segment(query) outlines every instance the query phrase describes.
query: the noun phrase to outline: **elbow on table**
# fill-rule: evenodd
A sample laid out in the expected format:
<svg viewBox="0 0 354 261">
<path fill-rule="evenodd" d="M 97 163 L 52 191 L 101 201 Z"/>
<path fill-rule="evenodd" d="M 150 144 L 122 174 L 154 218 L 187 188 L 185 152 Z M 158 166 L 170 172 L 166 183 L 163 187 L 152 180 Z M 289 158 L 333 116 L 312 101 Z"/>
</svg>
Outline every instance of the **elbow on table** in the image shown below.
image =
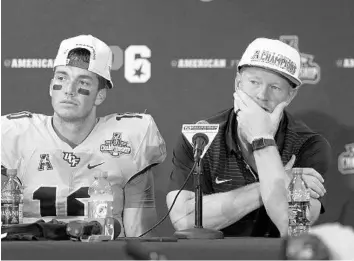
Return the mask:
<svg viewBox="0 0 354 261">
<path fill-rule="evenodd" d="M 179 231 L 192 228 L 194 227 L 194 223 L 190 221 L 188 217 L 184 217 L 174 222 L 172 222 L 172 224 L 175 230 L 178 231 Z"/>
<path fill-rule="evenodd" d="M 191 228 L 194 226 L 194 209 L 190 209 L 188 208 L 189 202 L 187 202 L 191 199 L 191 195 L 190 192 L 184 191 L 180 194 L 175 203 L 173 207 L 172 206 L 172 204 L 177 193 L 177 191 L 172 191 L 167 194 L 166 201 L 168 208 L 172 207 L 170 214 L 169 214 L 172 224 L 176 231 L 178 231 Z"/>
</svg>

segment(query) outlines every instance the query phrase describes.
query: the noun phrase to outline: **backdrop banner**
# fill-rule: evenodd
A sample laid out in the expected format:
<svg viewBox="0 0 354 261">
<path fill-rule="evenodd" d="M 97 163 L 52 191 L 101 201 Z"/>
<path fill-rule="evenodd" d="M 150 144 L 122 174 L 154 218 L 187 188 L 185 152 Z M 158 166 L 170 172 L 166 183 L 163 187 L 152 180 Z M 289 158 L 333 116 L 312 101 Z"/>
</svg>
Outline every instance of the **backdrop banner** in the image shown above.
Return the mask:
<svg viewBox="0 0 354 261">
<path fill-rule="evenodd" d="M 2 0 L 2 43 L 1 115 L 24 110 L 49 115 L 53 113 L 50 101 L 49 86 L 53 73 L 53 62 L 60 43 L 63 39 L 82 34 L 91 34 L 103 40 L 111 47 L 114 54 L 112 77 L 115 88 L 109 91 L 106 102 L 98 108 L 98 116 L 116 112 L 147 112 L 153 116 L 167 144 L 168 156 L 164 163 L 159 166 L 155 178 L 155 191 L 159 218 L 167 212 L 165 200 L 167 185 L 172 166 L 172 151 L 183 124 L 188 124 L 201 120 L 233 105 L 234 82 L 237 64 L 247 45 L 257 37 L 265 37 L 279 39 L 298 49 L 301 53 L 302 68 L 301 77 L 304 83 L 288 111 L 327 138 L 333 149 L 331 167 L 324 177 L 327 190 L 326 213 L 320 217 L 319 223 L 338 220 L 342 207 L 354 188 L 354 45 L 353 14 L 354 2 L 350 0 L 334 1 L 311 0 L 285 1 L 279 0 L 263 1 L 257 0 L 241 1 L 219 0 L 178 0 L 173 1 L 153 0 L 146 1 L 132 0 L 94 0 L 63 0 L 59 1 L 37 0 Z M 157 229 L 159 235 L 169 235 L 174 232 L 168 217 Z"/>
</svg>

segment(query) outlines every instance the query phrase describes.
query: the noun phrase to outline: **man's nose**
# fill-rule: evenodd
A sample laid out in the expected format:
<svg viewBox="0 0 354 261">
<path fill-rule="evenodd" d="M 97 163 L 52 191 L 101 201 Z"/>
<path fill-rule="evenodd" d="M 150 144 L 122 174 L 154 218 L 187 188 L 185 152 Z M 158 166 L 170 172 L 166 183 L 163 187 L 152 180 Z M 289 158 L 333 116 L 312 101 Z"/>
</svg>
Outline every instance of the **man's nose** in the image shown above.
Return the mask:
<svg viewBox="0 0 354 261">
<path fill-rule="evenodd" d="M 64 88 L 65 94 L 68 95 L 73 96 L 76 92 L 76 86 L 75 82 L 71 81 L 67 83 Z"/>
<path fill-rule="evenodd" d="M 259 86 L 257 95 L 257 99 L 261 100 L 262 101 L 267 101 L 268 99 L 268 89 L 266 84 L 263 84 Z"/>
</svg>

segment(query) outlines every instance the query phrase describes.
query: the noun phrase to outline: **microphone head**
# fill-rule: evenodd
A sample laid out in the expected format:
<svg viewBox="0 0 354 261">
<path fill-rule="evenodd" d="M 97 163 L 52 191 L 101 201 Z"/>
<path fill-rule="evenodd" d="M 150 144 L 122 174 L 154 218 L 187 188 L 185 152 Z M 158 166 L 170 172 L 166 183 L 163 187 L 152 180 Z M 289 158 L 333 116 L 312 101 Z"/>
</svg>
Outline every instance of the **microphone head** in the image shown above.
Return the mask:
<svg viewBox="0 0 354 261">
<path fill-rule="evenodd" d="M 205 120 L 201 120 L 196 123 L 197 124 L 208 124 L 210 123 Z"/>
<path fill-rule="evenodd" d="M 195 146 L 198 138 L 200 143 L 200 141 L 203 141 L 204 143 L 204 147 L 207 143 L 208 145 L 209 140 L 208 136 L 206 134 L 202 133 L 197 133 L 192 137 L 192 141 Z"/>
</svg>

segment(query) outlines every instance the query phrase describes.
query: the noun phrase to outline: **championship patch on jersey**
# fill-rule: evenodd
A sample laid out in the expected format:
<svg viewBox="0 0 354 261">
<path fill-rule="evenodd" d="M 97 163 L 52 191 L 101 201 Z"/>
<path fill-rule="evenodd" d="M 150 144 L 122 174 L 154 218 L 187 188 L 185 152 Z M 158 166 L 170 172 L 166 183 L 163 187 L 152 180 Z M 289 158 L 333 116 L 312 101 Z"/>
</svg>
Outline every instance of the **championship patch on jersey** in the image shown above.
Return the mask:
<svg viewBox="0 0 354 261">
<path fill-rule="evenodd" d="M 53 170 L 53 168 L 52 163 L 51 163 L 49 158 L 49 154 L 40 154 L 40 160 L 38 168 L 39 171 L 49 170 Z"/>
<path fill-rule="evenodd" d="M 109 153 L 114 157 L 119 157 L 123 154 L 130 154 L 131 152 L 131 147 L 128 141 L 123 141 L 122 138 L 122 133 L 116 132 L 114 132 L 111 140 L 105 140 L 105 143 L 100 145 L 100 151 L 103 153 Z"/>
<path fill-rule="evenodd" d="M 63 159 L 70 164 L 71 167 L 75 167 L 79 164 L 80 160 L 81 159 L 74 154 L 75 153 L 69 152 L 63 152 Z"/>
<path fill-rule="evenodd" d="M 346 150 L 345 152 L 341 153 L 339 157 L 338 158 L 338 170 L 343 174 L 354 174 L 354 143 L 350 144 L 348 144 L 345 146 Z"/>
</svg>

